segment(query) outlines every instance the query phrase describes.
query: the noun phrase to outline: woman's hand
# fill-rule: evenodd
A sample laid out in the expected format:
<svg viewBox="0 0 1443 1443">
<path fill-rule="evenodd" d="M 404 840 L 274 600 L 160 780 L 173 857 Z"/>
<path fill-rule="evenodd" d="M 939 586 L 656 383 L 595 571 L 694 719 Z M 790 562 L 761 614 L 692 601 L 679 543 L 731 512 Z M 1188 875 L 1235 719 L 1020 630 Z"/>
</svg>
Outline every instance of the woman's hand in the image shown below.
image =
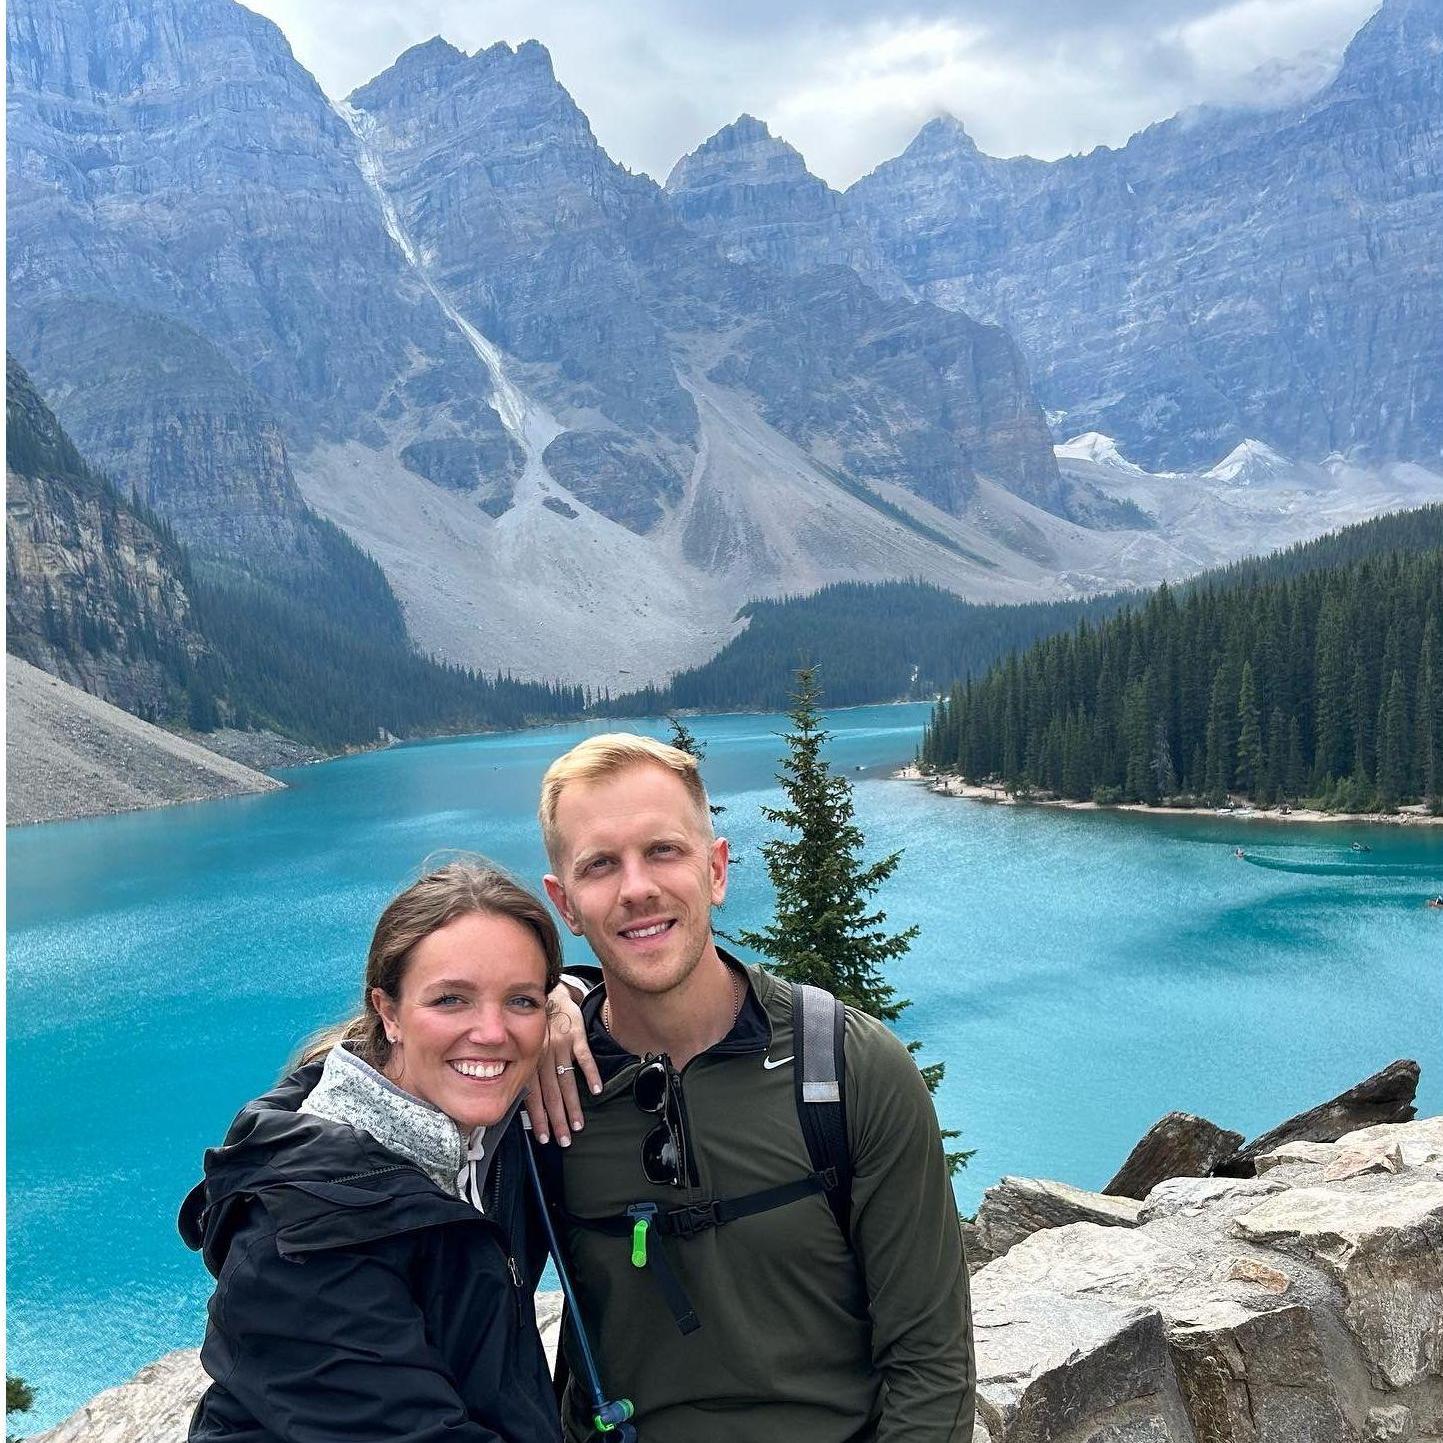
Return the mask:
<svg viewBox="0 0 1443 1443">
<path fill-rule="evenodd" d="M 545 1144 L 553 1134 L 562 1147 L 570 1146 L 572 1133 L 582 1130 L 584 1123 L 577 1077 L 582 1075 L 593 1093 L 601 1091 L 600 1075 L 587 1042 L 579 1003 L 564 981 L 550 994 L 551 1012 L 547 1041 L 539 1063 L 537 1079 L 526 1095 L 525 1105 L 536 1138 Z"/>
</svg>

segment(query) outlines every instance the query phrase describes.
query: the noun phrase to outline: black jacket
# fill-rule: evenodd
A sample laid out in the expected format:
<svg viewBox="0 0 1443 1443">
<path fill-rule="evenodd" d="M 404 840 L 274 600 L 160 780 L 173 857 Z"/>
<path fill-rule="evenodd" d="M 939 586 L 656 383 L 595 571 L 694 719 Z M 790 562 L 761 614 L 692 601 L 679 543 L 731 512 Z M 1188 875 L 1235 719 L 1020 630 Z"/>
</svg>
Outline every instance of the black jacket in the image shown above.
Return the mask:
<svg viewBox="0 0 1443 1443">
<path fill-rule="evenodd" d="M 206 1152 L 204 1181 L 184 1200 L 180 1233 L 217 1278 L 201 1357 L 212 1383 L 193 1416 L 189 1439 L 220 1443 L 557 1443 L 560 1425 L 532 1304 L 545 1255 L 540 1226 L 528 1206 L 522 1128 L 514 1121 L 494 1151 L 485 1189 L 486 1215 L 438 1188 L 421 1170 L 360 1131 L 297 1110 L 321 1074 L 313 1063 L 241 1111 L 220 1148 Z"/>
</svg>

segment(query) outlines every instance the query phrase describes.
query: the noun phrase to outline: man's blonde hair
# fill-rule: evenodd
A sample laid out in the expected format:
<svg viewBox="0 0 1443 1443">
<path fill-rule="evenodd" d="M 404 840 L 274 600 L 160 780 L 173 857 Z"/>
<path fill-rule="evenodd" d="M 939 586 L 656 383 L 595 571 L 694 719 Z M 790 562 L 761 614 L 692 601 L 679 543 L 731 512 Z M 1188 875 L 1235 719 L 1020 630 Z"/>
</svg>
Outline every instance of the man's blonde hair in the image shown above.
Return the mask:
<svg viewBox="0 0 1443 1443">
<path fill-rule="evenodd" d="M 709 835 L 711 827 L 708 799 L 696 758 L 678 748 L 646 736 L 627 733 L 606 733 L 587 738 L 551 764 L 543 778 L 538 816 L 547 853 L 554 865 L 558 861 L 556 817 L 560 796 L 567 786 L 578 783 L 594 783 L 610 778 L 631 767 L 642 765 L 660 766 L 678 776 L 695 805 L 700 823 Z"/>
</svg>

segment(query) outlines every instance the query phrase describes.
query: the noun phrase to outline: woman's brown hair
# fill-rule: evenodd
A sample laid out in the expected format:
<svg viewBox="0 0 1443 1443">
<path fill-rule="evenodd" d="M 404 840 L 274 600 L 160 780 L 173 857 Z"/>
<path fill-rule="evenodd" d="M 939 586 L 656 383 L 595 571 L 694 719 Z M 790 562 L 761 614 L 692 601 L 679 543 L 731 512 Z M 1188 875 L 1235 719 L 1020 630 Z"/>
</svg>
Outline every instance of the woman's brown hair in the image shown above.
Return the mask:
<svg viewBox="0 0 1443 1443">
<path fill-rule="evenodd" d="M 497 866 L 479 858 L 462 858 L 430 871 L 390 901 L 378 919 L 370 944 L 362 990 L 362 1011 L 348 1021 L 326 1029 L 304 1043 L 294 1066 L 322 1059 L 338 1042 L 346 1041 L 357 1055 L 378 1070 L 384 1068 L 392 1049 L 372 1000 L 373 990 L 378 988 L 393 1000 L 398 999 L 413 948 L 427 937 L 461 917 L 477 913 L 508 917 L 533 931 L 546 959 L 545 989 L 549 996 L 559 982 L 563 956 L 559 934 L 546 905 Z"/>
</svg>

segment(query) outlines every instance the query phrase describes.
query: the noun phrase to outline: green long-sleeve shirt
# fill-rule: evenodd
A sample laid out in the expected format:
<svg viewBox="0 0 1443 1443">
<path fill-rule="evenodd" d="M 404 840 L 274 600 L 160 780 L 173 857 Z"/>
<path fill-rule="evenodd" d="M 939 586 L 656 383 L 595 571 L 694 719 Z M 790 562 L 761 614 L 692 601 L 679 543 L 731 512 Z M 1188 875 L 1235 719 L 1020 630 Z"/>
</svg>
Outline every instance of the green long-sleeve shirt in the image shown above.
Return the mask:
<svg viewBox="0 0 1443 1443">
<path fill-rule="evenodd" d="M 821 1193 L 663 1245 L 702 1325 L 693 1333 L 681 1334 L 651 1268 L 633 1267 L 630 1239 L 570 1224 L 565 1238 L 583 1308 L 599 1341 L 598 1357 L 606 1390 L 633 1399 L 639 1436 L 649 1443 L 968 1443 L 973 1432 L 974 1382 L 968 1286 L 956 1211 L 931 1099 L 907 1050 L 880 1022 L 848 1008 L 845 1033 L 847 1118 L 854 1171 L 850 1247 Z M 587 1099 L 586 1125 L 562 1157 L 563 1211 L 586 1219 L 617 1218 L 634 1202 L 656 1202 L 662 1209 L 738 1197 L 796 1180 L 811 1171 L 794 1095 L 789 986 L 760 969 L 746 968 L 749 991 L 729 1036 L 687 1064 L 678 1082 L 693 1173 L 687 1187 L 659 1187 L 646 1182 L 640 1160 L 642 1139 L 657 1121 L 635 1107 L 631 1089 L 639 1061 L 619 1048 L 600 1025 L 600 992 L 587 999 L 588 1035 L 606 1081 L 601 1095 Z M 588 1410 L 574 1380 L 563 1410 L 569 1439 L 576 1443 L 590 1434 Z"/>
</svg>

